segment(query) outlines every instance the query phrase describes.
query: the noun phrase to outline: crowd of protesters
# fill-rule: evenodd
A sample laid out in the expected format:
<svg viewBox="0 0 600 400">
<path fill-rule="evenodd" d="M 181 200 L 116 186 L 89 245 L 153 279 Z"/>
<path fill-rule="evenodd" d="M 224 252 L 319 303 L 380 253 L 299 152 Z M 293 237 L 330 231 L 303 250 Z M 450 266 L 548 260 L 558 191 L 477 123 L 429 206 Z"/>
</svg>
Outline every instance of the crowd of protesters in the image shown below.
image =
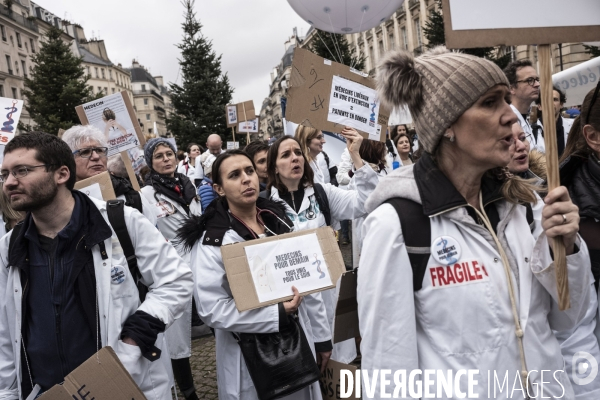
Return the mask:
<svg viewBox="0 0 600 400">
<path fill-rule="evenodd" d="M 304 126 L 270 144 L 260 141 L 249 143 L 244 150 L 224 150 L 221 136 L 211 133 L 203 147 L 192 142 L 181 152 L 166 138 L 152 138 L 144 146 L 145 172 L 140 177 L 141 191 L 136 191 L 120 156 L 110 157 L 104 133 L 93 126 L 73 126 L 60 137 L 39 131 L 18 135 L 6 145 L 0 176 L 3 237 L 0 241 L 0 399 L 25 399 L 48 390 L 104 346 L 111 346 L 147 399 L 172 399 L 175 381 L 186 399 L 198 399 L 191 369 L 191 325 L 206 324 L 215 334 L 218 393 L 220 399 L 322 399 L 319 383 L 269 359 L 285 378 L 279 395 L 267 396 L 255 370 L 257 362 L 247 359 L 242 342 L 280 335 L 282 343 L 292 331 L 304 336 L 310 361 L 322 373 L 330 359 L 347 364 L 359 359 L 366 374 L 379 370 L 480 371 L 475 393 L 486 399 L 494 376 L 510 376 L 530 398 L 600 399 L 600 376 L 581 386 L 582 365 L 600 364 L 598 290 L 600 270 L 600 84 L 586 96 L 574 121 L 564 114 L 565 94 L 553 87 L 553 110 L 541 109 L 540 78 L 529 60 L 512 62 L 504 71 L 486 59 L 438 48 L 416 58 L 403 51 L 389 52 L 377 68 L 377 86 L 381 100 L 389 107 L 408 106 L 414 124 L 391 126 L 385 142 L 367 140 L 349 126 L 341 131 L 347 147 L 338 161 L 324 153 L 325 136 L 321 130 Z M 353 241 L 359 250 L 357 294 L 360 340 L 332 341 L 338 288 L 301 296 L 294 286 L 291 300 L 243 312 L 236 308 L 220 248 L 224 245 L 325 226 L 337 231 L 341 247 Z M 562 187 L 548 189 L 542 112 L 555 118 Z M 570 309 L 559 310 L 553 247 L 553 238 L 559 238 L 566 248 Z M 74 189 L 75 183 L 108 171 L 116 200 L 101 201 Z M 384 381 L 376 380 L 368 393 L 375 398 L 386 398 Z M 454 381 L 457 388 L 467 391 L 467 379 Z M 553 371 L 547 382 L 542 370 Z M 495 397 L 512 398 L 507 391 Z M 590 357 L 579 361 L 581 351 Z"/>
</svg>

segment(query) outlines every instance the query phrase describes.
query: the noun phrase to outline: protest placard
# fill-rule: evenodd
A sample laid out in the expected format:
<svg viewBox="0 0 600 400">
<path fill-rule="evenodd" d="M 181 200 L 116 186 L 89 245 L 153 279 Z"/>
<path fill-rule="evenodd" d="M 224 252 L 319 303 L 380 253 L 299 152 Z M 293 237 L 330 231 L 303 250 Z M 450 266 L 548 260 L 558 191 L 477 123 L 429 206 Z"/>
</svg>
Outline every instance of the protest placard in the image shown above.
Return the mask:
<svg viewBox="0 0 600 400">
<path fill-rule="evenodd" d="M 599 40 L 600 35 L 600 2 L 596 0 L 571 0 L 568 7 L 581 12 L 556 12 L 564 8 L 565 4 L 563 0 L 512 0 L 492 1 L 470 0 L 442 0 L 442 8 L 445 26 L 446 47 L 451 48 L 466 48 L 505 45 L 568 43 Z M 535 18 L 526 12 L 516 14 L 514 10 L 534 10 Z"/>
<path fill-rule="evenodd" d="M 339 247 L 329 227 L 291 233 L 223 246 L 221 252 L 230 288 L 238 310 L 243 311 L 278 303 L 293 298 L 291 286 L 297 287 L 300 293 L 304 295 L 332 288 L 344 271 L 345 267 Z M 270 244 L 264 247 L 260 245 L 266 243 Z"/>
<path fill-rule="evenodd" d="M 117 399 L 142 400 L 146 398 L 123 365 L 114 351 L 109 345 L 100 350 L 68 375 L 62 384 L 57 384 L 41 395 L 39 400 L 113 400 Z"/>
<path fill-rule="evenodd" d="M 108 146 L 108 157 L 120 153 L 128 173 L 132 185 L 135 190 L 140 190 L 130 156 L 126 151 L 136 147 L 143 147 L 145 144 L 145 139 L 127 92 L 122 91 L 76 107 L 76 111 L 80 120 L 83 125 L 92 125 L 98 128 L 104 134 L 106 142 Z"/>
<path fill-rule="evenodd" d="M 226 111 L 227 127 L 232 127 L 236 126 L 238 122 L 237 115 L 237 109 L 236 105 L 227 105 L 226 107 Z"/>
<path fill-rule="evenodd" d="M 257 133 L 259 130 L 259 118 L 255 118 L 255 119 L 247 121 L 241 122 L 239 123 L 238 132 Z"/>
<path fill-rule="evenodd" d="M 349 371 L 353 377 L 356 376 L 357 367 L 353 365 L 341 363 L 330 359 L 327 363 L 326 368 L 320 379 L 320 384 L 323 400 L 336 400 L 344 398 L 357 399 L 361 398 L 360 393 L 356 394 L 356 385 L 350 386 L 350 380 L 345 380 L 346 386 L 342 391 L 341 384 L 341 370 Z M 342 398 L 342 393 L 347 394 Z"/>
<path fill-rule="evenodd" d="M 228 141 L 227 144 L 227 150 L 238 149 L 239 149 L 239 142 Z"/>
<path fill-rule="evenodd" d="M 582 104 L 584 99 L 588 92 L 594 89 L 600 79 L 600 57 L 596 57 L 588 61 L 554 74 L 552 77 L 553 84 L 560 88 L 565 94 L 566 98 L 565 107 L 573 106 Z"/>
<path fill-rule="evenodd" d="M 544 110 L 553 110 L 552 59 L 551 43 L 568 43 L 597 40 L 600 36 L 600 2 L 596 0 L 573 0 L 570 5 L 586 11 L 581 13 L 556 13 L 564 4 L 559 0 L 514 0 L 492 1 L 468 0 L 442 0 L 442 6 L 445 29 L 446 44 L 448 48 L 461 48 L 488 47 L 500 45 L 537 45 L 540 81 L 540 99 Z M 543 121 L 547 163 L 548 189 L 552 190 L 560 185 L 555 121 L 552 113 L 543 113 Z M 559 309 L 564 310 L 570 307 L 569 292 L 564 243 L 561 237 L 552 237 L 559 302 Z M 531 18 L 524 13 L 514 13 L 515 9 L 536 10 L 535 18 Z"/>
<path fill-rule="evenodd" d="M 375 92 L 375 82 L 365 74 L 349 67 L 320 57 L 305 49 L 295 48 L 286 109 L 286 120 L 325 131 L 340 133 L 346 125 L 353 127 L 365 138 L 375 139 L 379 131 L 378 140 L 385 141 L 385 137 L 390 111 L 380 105 Z M 341 89 L 336 91 L 336 86 Z"/>
<path fill-rule="evenodd" d="M 247 101 L 236 104 L 237 110 L 237 118 L 238 122 L 253 120 L 256 118 L 255 110 L 254 105 L 252 100 Z"/>
<path fill-rule="evenodd" d="M 340 279 L 337 303 L 336 303 L 333 334 L 333 343 L 339 343 L 346 340 L 360 336 L 359 327 L 357 295 L 357 270 L 352 270 L 344 273 Z"/>
<path fill-rule="evenodd" d="M 0 127 L 0 144 L 5 145 L 14 138 L 23 107 L 23 100 L 12 99 L 8 98 L 0 97 L 0 119 L 1 126 Z"/>
<path fill-rule="evenodd" d="M 84 193 L 89 196 L 97 199 L 106 201 L 116 199 L 116 195 L 113 187 L 109 172 L 103 172 L 75 183 L 74 188 Z"/>
<path fill-rule="evenodd" d="M 306 292 L 331 286 L 332 282 L 317 237 L 315 233 L 307 235 L 245 246 L 246 259 L 247 258 L 258 298 L 261 303 L 288 296 L 291 291 L 291 287 L 295 286 L 299 292 Z"/>
</svg>

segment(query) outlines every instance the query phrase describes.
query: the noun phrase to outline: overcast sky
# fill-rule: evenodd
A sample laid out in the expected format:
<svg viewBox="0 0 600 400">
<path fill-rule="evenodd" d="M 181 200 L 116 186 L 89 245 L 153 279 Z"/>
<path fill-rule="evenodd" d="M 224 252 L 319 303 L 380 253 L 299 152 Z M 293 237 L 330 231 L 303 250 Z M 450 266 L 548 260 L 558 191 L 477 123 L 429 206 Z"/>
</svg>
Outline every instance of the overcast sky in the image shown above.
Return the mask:
<svg viewBox="0 0 600 400">
<path fill-rule="evenodd" d="M 217 54 L 222 54 L 222 71 L 227 72 L 234 90 L 233 99 L 235 103 L 252 99 L 258 110 L 269 91 L 270 72 L 279 62 L 284 53 L 284 43 L 293 33 L 293 28 L 298 26 L 298 34 L 305 34 L 310 26 L 296 14 L 285 0 L 196 0 L 196 14 L 203 26 L 202 33 L 213 42 L 213 48 Z M 181 42 L 184 8 L 178 0 L 104 0 L 100 2 L 77 0 L 34 0 L 37 4 L 58 16 L 83 25 L 87 39 L 94 36 L 104 39 L 109 57 L 113 63 L 129 67 L 134 57 L 155 76 L 162 75 L 167 83 L 177 80 L 179 68 L 178 59 L 181 53 L 175 45 Z"/>
</svg>

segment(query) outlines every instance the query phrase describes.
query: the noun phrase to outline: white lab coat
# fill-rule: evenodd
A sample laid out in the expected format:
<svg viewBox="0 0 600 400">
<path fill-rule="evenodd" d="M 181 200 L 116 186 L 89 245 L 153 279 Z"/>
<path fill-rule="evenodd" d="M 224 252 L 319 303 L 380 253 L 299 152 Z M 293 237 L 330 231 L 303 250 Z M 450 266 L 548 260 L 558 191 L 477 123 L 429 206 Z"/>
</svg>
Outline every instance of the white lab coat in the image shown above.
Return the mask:
<svg viewBox="0 0 600 400">
<path fill-rule="evenodd" d="M 202 165 L 203 161 L 211 154 L 209 150 L 206 150 L 205 152 L 200 155 L 196 157 L 195 166 L 196 164 L 195 172 L 193 176 L 190 176 L 190 178 L 194 184 L 196 180 L 201 180 L 204 178 L 205 174 L 204 169 Z M 221 154 L 222 154 L 226 151 L 225 150 L 221 150 Z"/>
<path fill-rule="evenodd" d="M 157 218 L 156 213 L 152 205 L 146 197 L 140 192 L 140 196 L 142 204 L 142 213 L 150 222 L 153 226 L 157 226 Z M 117 200 L 121 200 L 126 201 L 125 195 L 121 195 L 116 197 Z"/>
<path fill-rule="evenodd" d="M 157 193 L 153 187 L 149 185 L 142 188 L 142 196 L 149 202 L 151 202 L 151 206 L 157 217 L 157 227 L 167 241 L 171 242 L 176 236 L 177 231 L 187 218 L 186 212 L 181 205 L 161 193 Z M 171 327 L 165 332 L 165 336 L 171 359 L 179 359 L 191 357 L 191 331 L 192 309 L 191 296 L 189 301 L 181 318 L 177 319 Z M 192 215 L 201 215 L 201 207 L 200 202 L 193 201 L 189 208 Z M 186 254 L 179 245 L 173 244 L 179 255 L 189 265 L 189 253 Z"/>
<path fill-rule="evenodd" d="M 142 356 L 139 347 L 126 344 L 119 339 L 123 325 L 127 318 L 138 310 L 143 311 L 159 319 L 169 326 L 182 315 L 184 306 L 191 296 L 193 283 L 191 271 L 172 246 L 166 243 L 158 231 L 135 209 L 125 206 L 125 220 L 135 251 L 143 281 L 150 289 L 144 302 L 140 305 L 137 289 L 115 233 L 104 242 L 108 258 L 103 261 L 98 245 L 91 249 L 94 262 L 98 299 L 99 330 L 102 346 L 111 346 L 147 399 L 160 400 L 170 398 L 169 360 L 158 360 L 151 362 Z M 6 234 L 0 241 L 0 399 L 22 399 L 19 392 L 22 379 L 28 379 L 27 368 L 21 359 L 21 345 L 22 287 L 20 271 L 8 265 L 7 257 L 10 234 Z M 111 284 L 111 269 L 115 266 L 121 266 L 126 279 L 120 284 Z M 107 222 L 106 202 L 91 198 Z M 162 335 L 159 335 L 156 344 L 157 348 L 164 348 Z"/>
<path fill-rule="evenodd" d="M 257 400 L 257 395 L 238 344 L 231 333 L 235 332 L 254 333 L 270 333 L 279 331 L 279 312 L 277 304 L 242 312 L 237 310 L 228 282 L 222 259 L 220 246 L 202 245 L 202 239 L 193 246 L 191 253 L 191 266 L 194 276 L 195 286 L 194 295 L 200 316 L 207 325 L 215 330 L 217 365 L 218 395 L 220 400 Z M 298 309 L 299 322 L 315 355 L 314 343 L 332 340 L 320 292 L 304 297 Z M 313 400 L 322 400 L 318 381 L 301 391 L 284 398 L 303 398 Z M 245 241 L 235 231 L 230 229 L 224 235 L 222 245 Z"/>
<path fill-rule="evenodd" d="M 566 146 L 569 134 L 574 121 L 574 119 L 567 118 L 561 117 L 563 128 L 564 140 L 565 146 Z M 543 125 L 541 120 L 537 123 L 542 127 L 542 131 L 544 130 Z"/>
<path fill-rule="evenodd" d="M 519 111 L 515 106 L 511 104 L 511 108 L 518 118 L 519 123 L 523 129 L 526 135 L 531 135 L 532 139 L 531 150 L 535 149 L 541 153 L 545 153 L 545 141 L 542 132 L 538 132 L 537 137 L 537 141 L 533 135 L 532 127 L 527 120 L 523 118 L 522 114 Z"/>
<path fill-rule="evenodd" d="M 330 184 L 324 184 L 323 187 L 328 199 L 332 223 L 343 220 L 351 220 L 366 215 L 364 204 L 367 198 L 375 188 L 378 182 L 377 175 L 370 166 L 365 165 L 355 172 L 356 190 L 346 190 L 340 189 Z M 325 217 L 321 212 L 314 195 L 314 189 L 312 186 L 305 188 L 303 201 L 298 213 L 286 204 L 286 213 L 294 225 L 294 231 L 299 231 L 318 228 L 326 225 Z M 352 339 L 334 345 L 332 359 L 344 363 L 350 363 L 356 356 L 356 342 Z M 334 289 L 321 292 L 324 300 L 330 325 L 332 332 L 337 301 Z M 270 197 L 272 201 L 282 201 L 277 189 L 273 186 Z"/>
<path fill-rule="evenodd" d="M 448 370 L 477 369 L 475 392 L 481 398 L 488 398 L 488 370 L 492 386 L 495 372 L 501 381 L 507 373 L 511 388 L 521 365 L 506 277 L 500 255 L 487 229 L 475 223 L 462 206 L 430 217 L 433 251 L 441 235 L 453 237 L 461 251 L 458 262 L 470 262 L 474 279 L 467 281 L 460 275 L 462 284 L 441 286 L 437 277 L 437 287 L 432 286 L 440 264 L 430 255 L 420 291 L 413 291 L 413 273 L 404 242 L 403 233 L 395 210 L 390 204 L 381 204 L 392 197 L 403 197 L 421 203 L 412 166 L 397 170 L 384 179 L 367 202 L 366 209 L 371 212 L 362 227 L 365 235 L 358 279 L 357 297 L 361 336 L 362 368 L 371 374 L 374 369 L 406 370 L 407 374 L 416 369 Z M 558 342 L 551 329 L 564 330 L 573 328 L 585 315 L 588 306 L 592 279 L 588 249 L 581 239 L 577 239 L 578 252 L 567 257 L 567 263 L 571 308 L 563 312 L 558 310 L 555 271 L 546 236 L 541 230 L 542 201 L 533 207 L 536 230 L 531 235 L 525 208 L 502 200 L 496 202 L 500 220 L 498 227 L 499 239 L 510 261 L 518 313 L 521 323 L 525 356 L 531 383 L 539 388 L 542 378 L 544 382 L 544 397 L 573 399 L 573 390 L 567 374 L 563 371 L 563 360 Z M 495 394 L 498 399 L 510 398 L 506 391 Z M 378 382 L 374 398 L 382 398 Z M 466 379 L 463 375 L 460 386 L 466 392 Z M 443 268 L 444 272 L 453 267 L 458 280 L 457 265 Z M 540 370 L 553 371 L 540 377 Z M 480 267 L 474 270 L 473 261 L 477 261 Z"/>
<path fill-rule="evenodd" d="M 180 161 L 178 165 L 177 172 L 182 174 L 186 176 L 193 182 L 195 174 L 196 167 L 191 165 L 189 162 L 189 156 L 186 156 L 186 160 Z M 199 164 L 195 164 L 196 166 Z"/>
</svg>

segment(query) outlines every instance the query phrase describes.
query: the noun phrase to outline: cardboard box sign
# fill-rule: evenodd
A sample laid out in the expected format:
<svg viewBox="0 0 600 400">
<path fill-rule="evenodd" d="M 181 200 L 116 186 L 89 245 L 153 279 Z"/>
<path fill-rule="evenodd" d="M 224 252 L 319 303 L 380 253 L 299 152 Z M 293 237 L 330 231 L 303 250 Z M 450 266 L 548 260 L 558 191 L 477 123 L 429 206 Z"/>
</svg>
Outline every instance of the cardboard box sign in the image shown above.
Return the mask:
<svg viewBox="0 0 600 400">
<path fill-rule="evenodd" d="M 330 359 L 327 364 L 325 372 L 322 375 L 320 379 L 320 384 L 323 400 L 337 400 L 342 398 L 341 396 L 342 392 L 340 375 L 342 370 L 350 371 L 354 378 L 356 374 L 357 367 L 352 365 L 338 362 Z M 352 388 L 347 387 L 343 389 L 345 393 L 351 390 L 349 397 L 345 397 L 343 398 L 356 399 L 360 399 L 362 396 L 356 396 L 355 384 Z M 346 386 L 349 386 L 348 378 L 346 380 Z"/>
<path fill-rule="evenodd" d="M 104 172 L 78 182 L 74 186 L 75 189 L 83 192 L 89 196 L 101 200 L 107 201 L 116 199 L 116 195 L 113 187 L 109 172 Z"/>
<path fill-rule="evenodd" d="M 341 252 L 330 227 L 323 227 L 316 229 L 291 233 L 222 246 L 221 251 L 222 257 L 230 287 L 237 308 L 240 312 L 270 305 L 289 300 L 294 296 L 286 294 L 291 292 L 291 285 L 296 286 L 302 295 L 313 293 L 335 287 L 335 283 L 346 269 L 344 264 Z M 263 282 L 259 279 L 256 259 L 252 259 L 252 269 L 247 255 L 260 248 L 261 244 L 276 242 L 281 251 L 274 266 L 268 256 L 264 255 L 265 273 Z M 312 253 L 303 253 L 303 246 L 296 248 L 286 245 L 290 251 L 282 246 L 282 240 L 292 238 L 298 238 L 297 242 L 303 244 L 307 241 L 311 241 L 316 238 L 319 248 L 319 257 Z M 326 278 L 321 282 L 326 286 L 316 289 L 303 291 L 301 285 L 305 281 L 313 281 L 321 277 Z M 262 291 L 261 282 L 268 286 L 273 284 L 273 291 Z M 286 295 L 261 302 L 260 298 L 267 298 L 277 295 L 283 291 Z M 285 276 L 284 280 L 277 279 L 281 274 Z M 256 287 L 261 288 L 260 294 Z"/>
<path fill-rule="evenodd" d="M 344 273 L 341 278 L 337 302 L 335 312 L 333 335 L 333 343 L 337 343 L 360 336 L 357 306 L 357 270 L 352 270 Z"/>
<path fill-rule="evenodd" d="M 227 127 L 237 127 L 239 123 L 256 119 L 255 108 L 252 100 L 235 104 L 231 104 L 226 106 L 226 115 Z"/>
<path fill-rule="evenodd" d="M 146 398 L 129 374 L 111 347 L 107 346 L 100 350 L 67 376 L 62 385 L 56 385 L 40 396 L 38 400 L 122 400 L 140 400 Z"/>
<path fill-rule="evenodd" d="M 600 2 L 596 0 L 576 0 L 568 5 L 580 12 L 569 12 L 565 7 L 564 0 L 512 0 L 492 1 L 470 0 L 442 0 L 442 11 L 444 19 L 446 44 L 447 48 L 461 48 L 488 47 L 500 45 L 571 43 L 594 41 L 600 39 Z M 528 12 L 514 13 L 516 9 L 531 10 L 536 15 L 533 19 Z M 566 12 L 555 12 L 562 9 Z"/>
<path fill-rule="evenodd" d="M 363 137 L 374 140 L 385 141 L 386 134 L 390 111 L 381 106 L 375 92 L 375 81 L 371 79 L 365 74 L 349 67 L 320 57 L 306 49 L 296 48 L 294 52 L 286 110 L 286 119 L 295 123 L 326 131 L 339 133 L 343 130 L 345 125 L 351 126 L 357 130 Z"/>
</svg>

